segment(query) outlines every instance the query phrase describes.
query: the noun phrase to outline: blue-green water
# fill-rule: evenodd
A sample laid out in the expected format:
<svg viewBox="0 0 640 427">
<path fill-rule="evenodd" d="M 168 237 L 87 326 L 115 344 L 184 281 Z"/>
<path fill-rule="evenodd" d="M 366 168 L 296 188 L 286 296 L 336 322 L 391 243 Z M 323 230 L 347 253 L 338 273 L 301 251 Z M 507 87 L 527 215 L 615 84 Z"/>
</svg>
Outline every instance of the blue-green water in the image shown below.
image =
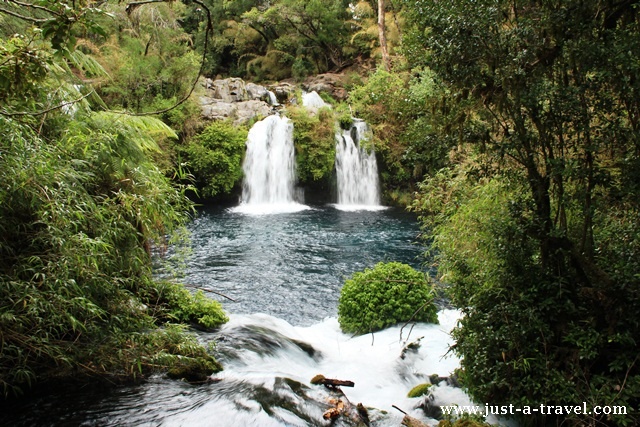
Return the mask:
<svg viewBox="0 0 640 427">
<path fill-rule="evenodd" d="M 320 206 L 298 212 L 267 215 L 247 215 L 216 207 L 204 207 L 191 225 L 193 253 L 188 262 L 187 279 L 189 284 L 223 293 L 238 302 L 218 298 L 230 313 L 266 313 L 297 325 L 307 325 L 337 314 L 337 303 L 344 280 L 356 272 L 373 266 L 380 261 L 401 261 L 421 269 L 422 249 L 418 242 L 419 228 L 414 215 L 399 209 L 390 209 L 370 211 L 343 211 L 331 206 Z"/>
</svg>

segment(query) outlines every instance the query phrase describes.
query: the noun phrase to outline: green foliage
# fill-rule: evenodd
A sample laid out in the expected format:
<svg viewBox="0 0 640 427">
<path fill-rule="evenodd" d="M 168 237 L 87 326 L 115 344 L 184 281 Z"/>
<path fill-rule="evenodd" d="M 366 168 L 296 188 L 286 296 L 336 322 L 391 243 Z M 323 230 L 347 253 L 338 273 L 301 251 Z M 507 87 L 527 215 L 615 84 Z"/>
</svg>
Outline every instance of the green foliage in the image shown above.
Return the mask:
<svg viewBox="0 0 640 427">
<path fill-rule="evenodd" d="M 147 116 L 130 116 L 107 111 L 107 105 L 94 93 L 90 83 L 102 83 L 101 89 L 118 88 L 125 99 L 138 101 L 140 109 L 148 108 L 149 100 L 163 101 L 162 96 L 179 97 L 185 87 L 179 75 L 195 63 L 184 45 L 171 45 L 180 38 L 180 28 L 162 25 L 172 21 L 169 5 L 154 5 L 153 17 L 167 19 L 153 21 L 143 16 L 129 22 L 138 35 L 154 34 L 143 50 L 133 37 L 109 38 L 103 28 L 114 29 L 102 13 L 92 8 L 92 2 L 39 2 L 39 8 L 25 8 L 23 2 L 4 2 L 0 20 L 9 16 L 22 22 L 23 34 L 0 39 L 0 85 L 6 89 L 0 96 L 0 236 L 0 391 L 1 395 L 18 394 L 38 382 L 60 377 L 132 379 L 194 359 L 193 364 L 211 373 L 220 367 L 197 341 L 180 327 L 158 327 L 168 320 L 198 323 L 209 328 L 227 320 L 218 303 L 174 285 L 166 285 L 161 299 L 151 269 L 151 248 L 177 242 L 176 236 L 182 236 L 192 205 L 184 193 L 189 188 L 172 183 L 164 172 L 171 171 L 170 163 L 159 168 L 154 159 L 163 158 L 162 148 L 176 142 L 177 134 L 161 120 Z M 153 65 L 161 77 L 160 87 L 145 83 L 145 92 L 129 98 L 128 88 L 139 88 L 109 79 L 119 74 L 121 64 L 133 60 L 136 53 L 143 64 L 137 70 L 141 77 Z M 110 2 L 103 5 L 124 15 L 119 25 L 128 24 L 123 5 Z M 174 54 L 182 59 L 170 64 L 157 65 Z M 101 55 L 116 52 L 108 61 Z"/>
<path fill-rule="evenodd" d="M 421 397 L 429 394 L 430 393 L 430 389 L 432 385 L 431 383 L 424 383 L 418 385 L 414 387 L 408 392 L 407 397 L 412 398 Z"/>
<path fill-rule="evenodd" d="M 212 76 L 222 74 L 237 76 L 254 80 L 278 80 L 293 77 L 300 80 L 307 76 L 345 68 L 358 60 L 365 60 L 372 56 L 372 51 L 376 48 L 352 36 L 360 30 L 361 23 L 353 19 L 349 3 L 342 0 L 281 0 L 260 4 L 251 1 L 219 2 L 205 0 L 213 19 L 212 38 L 207 55 L 208 61 L 205 74 Z M 204 24 L 202 12 L 198 5 L 192 4 L 185 17 L 186 29 L 197 38 L 201 38 Z"/>
<path fill-rule="evenodd" d="M 354 86 L 349 95 L 349 101 L 356 116 L 364 119 L 372 126 L 383 187 L 387 189 L 386 199 L 395 203 L 400 198 L 394 197 L 394 193 L 410 191 L 414 184 L 421 181 L 423 177 L 438 170 L 446 164 L 449 150 L 458 142 L 458 136 L 449 134 L 450 122 L 457 112 L 442 107 L 442 97 L 447 93 L 446 89 L 433 72 L 427 68 L 415 69 L 412 77 L 405 72 L 390 72 L 380 69 L 371 74 L 364 83 Z"/>
<path fill-rule="evenodd" d="M 110 38 L 97 46 L 94 41 L 84 41 L 85 48 L 92 51 L 112 77 L 99 87 L 99 93 L 108 105 L 138 112 L 153 111 L 160 99 L 180 99 L 187 94 L 198 75 L 200 58 L 190 46 L 190 38 L 178 24 L 185 11 L 180 1 L 171 3 L 152 3 L 132 8 L 130 13 L 126 13 L 123 5 L 111 3 L 104 6 L 117 18 L 105 22 L 104 26 L 111 31 Z"/>
<path fill-rule="evenodd" d="M 224 312 L 221 305 L 218 301 L 208 298 L 204 294 L 200 289 L 194 293 L 189 292 L 183 285 L 170 282 L 160 282 L 153 290 L 152 294 L 146 298 L 155 302 L 157 309 L 163 308 L 163 313 L 157 312 L 155 317 L 161 317 L 171 321 L 177 321 L 181 323 L 191 323 L 205 329 L 213 329 L 227 322 L 228 318 Z"/>
<path fill-rule="evenodd" d="M 394 262 L 384 263 L 380 262 L 371 269 L 366 269 L 362 272 L 358 272 L 345 282 L 340 295 L 338 310 L 338 318 L 341 328 L 344 332 L 362 334 L 377 331 L 399 323 L 411 321 L 437 323 L 437 309 L 433 301 L 433 289 L 426 276 L 422 273 L 405 264 Z"/>
<path fill-rule="evenodd" d="M 442 420 L 438 423 L 437 427 L 489 427 L 492 425 L 485 422 L 482 416 L 469 414 L 463 414 L 462 416 L 454 421 L 450 420 Z"/>
<path fill-rule="evenodd" d="M 206 197 L 228 194 L 240 181 L 243 175 L 242 164 L 248 132 L 245 128 L 235 126 L 228 122 L 216 121 L 207 126 L 203 131 L 188 142 L 180 151 L 188 165 L 188 169 L 195 178 L 197 187 L 201 190 L 201 196 Z"/>
<path fill-rule="evenodd" d="M 640 368 L 637 362 L 640 323 L 627 315 L 640 309 L 640 265 L 623 246 L 634 252 L 639 238 L 635 226 L 640 210 L 637 186 L 628 179 L 639 174 L 637 121 L 640 68 L 636 59 L 640 51 L 636 5 L 605 5 L 599 1 L 523 4 L 508 2 L 417 2 L 406 2 L 409 22 L 406 50 L 413 67 L 430 67 L 448 87 L 442 101 L 458 118 L 441 130 L 460 135 L 459 149 L 451 155 L 452 169 L 433 178 L 421 189 L 416 206 L 428 216 L 442 279 L 452 284 L 452 300 L 466 314 L 455 332 L 455 351 L 461 356 L 466 387 L 478 402 L 552 404 L 586 401 L 591 405 L 618 404 L 636 409 L 640 400 Z M 598 417 L 575 415 L 535 421 L 547 423 L 629 425 L 638 423 L 637 415 Z"/>
<path fill-rule="evenodd" d="M 310 114 L 305 108 L 288 107 L 287 114 L 294 124 L 294 144 L 296 152 L 297 172 L 299 181 L 304 184 L 326 181 L 330 179 L 333 172 L 335 157 L 335 117 L 333 111 L 329 109 L 322 109 L 315 115 Z"/>
<path fill-rule="evenodd" d="M 340 128 L 344 130 L 349 130 L 353 123 L 353 119 L 351 111 L 349 105 L 345 103 L 339 103 L 335 108 L 336 121 L 338 122 Z"/>
</svg>

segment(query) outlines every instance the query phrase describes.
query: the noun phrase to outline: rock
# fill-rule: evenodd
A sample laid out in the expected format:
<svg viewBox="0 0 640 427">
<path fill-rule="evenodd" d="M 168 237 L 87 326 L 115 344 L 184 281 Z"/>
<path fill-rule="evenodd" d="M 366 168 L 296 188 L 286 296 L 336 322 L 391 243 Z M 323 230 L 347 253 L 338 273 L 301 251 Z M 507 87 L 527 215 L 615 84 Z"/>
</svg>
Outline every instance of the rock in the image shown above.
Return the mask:
<svg viewBox="0 0 640 427">
<path fill-rule="evenodd" d="M 207 96 L 217 100 L 221 100 L 228 103 L 245 101 L 249 99 L 244 81 L 239 78 L 229 78 L 213 81 L 210 79 L 206 79 L 205 83 L 205 87 L 207 90 Z"/>
<path fill-rule="evenodd" d="M 272 92 L 274 92 L 279 103 L 283 104 L 287 103 L 294 98 L 295 94 L 296 88 L 293 84 L 286 82 L 281 82 L 275 85 L 272 85 L 269 87 Z"/>
<path fill-rule="evenodd" d="M 346 100 L 348 94 L 343 84 L 344 74 L 326 73 L 319 75 L 308 77 L 302 85 L 305 90 L 309 92 L 315 91 L 319 93 L 321 92 L 325 92 L 329 94 L 335 99 L 341 101 Z"/>
<path fill-rule="evenodd" d="M 202 110 L 202 116 L 207 119 L 212 120 L 218 120 L 231 119 L 235 125 L 244 124 L 257 117 L 260 118 L 270 115 L 273 111 L 272 107 L 264 101 L 255 100 L 251 100 L 239 102 L 225 102 L 220 100 L 207 97 L 201 97 L 200 102 Z"/>
<path fill-rule="evenodd" d="M 222 370 L 222 366 L 211 356 L 203 356 L 199 357 L 180 357 L 167 372 L 167 376 L 172 379 L 181 379 L 191 383 L 201 382 L 205 382 L 209 380 L 211 375 Z"/>
<path fill-rule="evenodd" d="M 246 83 L 246 91 L 249 99 L 254 100 L 259 100 L 264 101 L 268 103 L 270 102 L 269 97 L 269 92 L 266 87 L 252 83 Z"/>
</svg>

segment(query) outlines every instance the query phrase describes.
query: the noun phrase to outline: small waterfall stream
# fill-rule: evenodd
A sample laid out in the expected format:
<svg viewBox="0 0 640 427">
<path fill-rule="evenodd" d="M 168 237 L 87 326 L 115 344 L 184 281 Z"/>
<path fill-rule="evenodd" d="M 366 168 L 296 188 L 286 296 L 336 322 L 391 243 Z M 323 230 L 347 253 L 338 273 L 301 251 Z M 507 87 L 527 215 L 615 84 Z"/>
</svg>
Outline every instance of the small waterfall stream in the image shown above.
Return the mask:
<svg viewBox="0 0 640 427">
<path fill-rule="evenodd" d="M 370 139 L 370 130 L 366 122 L 356 118 L 350 130 L 345 130 L 340 134 L 336 134 L 336 159 L 335 164 L 337 180 L 338 200 L 338 207 L 342 209 L 370 209 L 381 208 L 380 204 L 378 172 L 374 149 L 362 143 Z"/>
</svg>

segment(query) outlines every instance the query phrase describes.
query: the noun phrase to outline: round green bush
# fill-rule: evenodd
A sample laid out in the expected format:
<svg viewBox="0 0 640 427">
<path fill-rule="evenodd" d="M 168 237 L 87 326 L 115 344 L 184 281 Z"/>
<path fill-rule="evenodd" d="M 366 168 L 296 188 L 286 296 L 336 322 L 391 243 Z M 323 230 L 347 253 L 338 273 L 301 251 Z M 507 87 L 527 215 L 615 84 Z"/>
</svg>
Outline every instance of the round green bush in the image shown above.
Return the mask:
<svg viewBox="0 0 640 427">
<path fill-rule="evenodd" d="M 384 263 L 380 262 L 371 269 L 355 273 L 352 278 L 347 280 L 342 289 L 338 307 L 338 320 L 343 332 L 361 334 L 377 331 L 402 322 L 415 321 L 419 322 L 438 323 L 437 316 L 437 309 L 433 302 L 433 289 L 424 274 L 403 263 L 395 262 Z"/>
</svg>

